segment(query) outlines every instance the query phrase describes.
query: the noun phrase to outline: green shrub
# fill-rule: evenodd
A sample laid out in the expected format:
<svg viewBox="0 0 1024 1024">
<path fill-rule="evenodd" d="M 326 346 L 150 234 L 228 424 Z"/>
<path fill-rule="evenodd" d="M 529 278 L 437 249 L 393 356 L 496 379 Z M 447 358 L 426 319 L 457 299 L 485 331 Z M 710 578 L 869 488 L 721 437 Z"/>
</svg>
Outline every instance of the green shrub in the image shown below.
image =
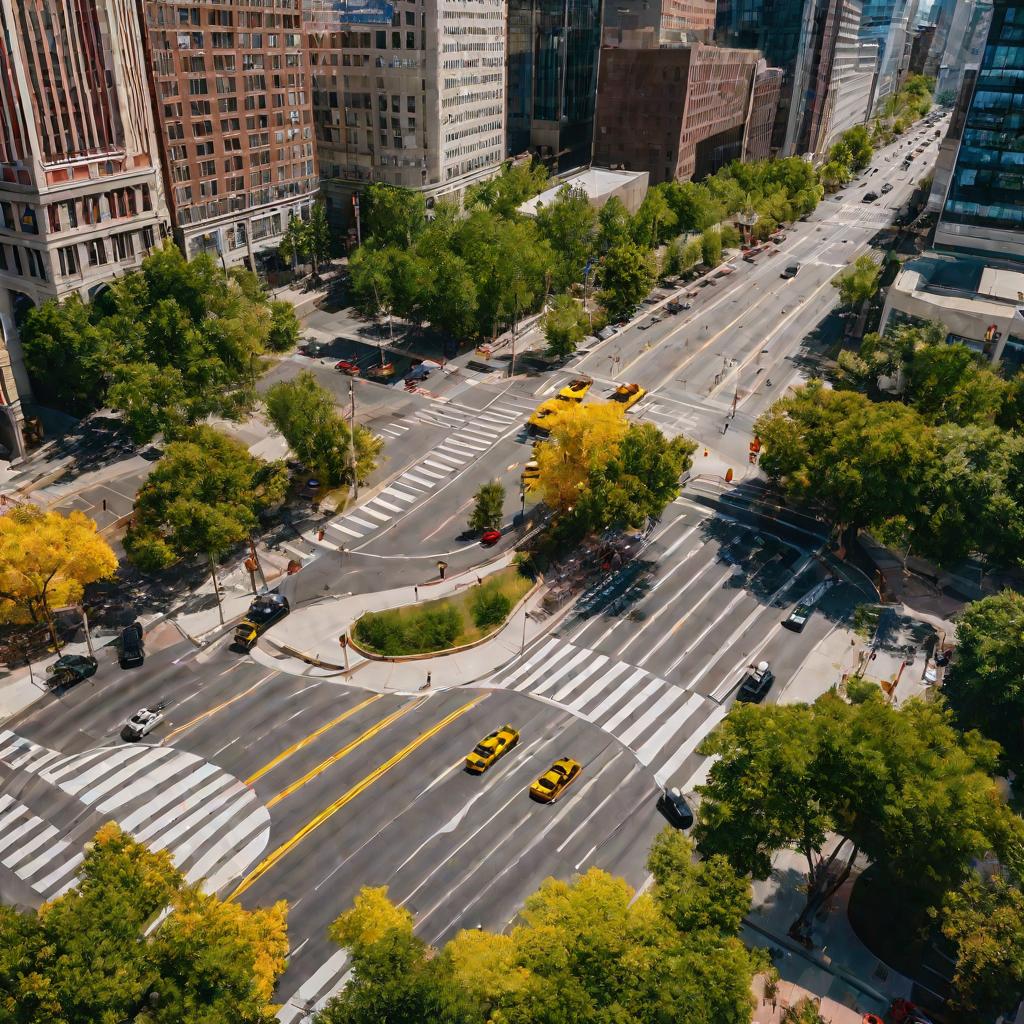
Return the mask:
<svg viewBox="0 0 1024 1024">
<path fill-rule="evenodd" d="M 396 610 L 366 613 L 355 624 L 355 634 L 358 641 L 369 649 L 386 656 L 395 656 L 413 653 L 423 653 L 443 649 L 452 645 L 462 631 L 462 619 L 457 609 L 448 606 L 405 615 Z"/>
<path fill-rule="evenodd" d="M 497 587 L 486 584 L 478 588 L 471 601 L 471 611 L 476 625 L 481 629 L 499 625 L 506 619 L 512 607 L 511 599 Z"/>
<path fill-rule="evenodd" d="M 463 625 L 461 616 L 456 608 L 449 604 L 436 609 L 426 611 L 417 617 L 419 621 L 407 620 L 406 644 L 411 648 L 419 642 L 421 650 L 436 650 L 451 646 L 462 631 Z"/>
</svg>

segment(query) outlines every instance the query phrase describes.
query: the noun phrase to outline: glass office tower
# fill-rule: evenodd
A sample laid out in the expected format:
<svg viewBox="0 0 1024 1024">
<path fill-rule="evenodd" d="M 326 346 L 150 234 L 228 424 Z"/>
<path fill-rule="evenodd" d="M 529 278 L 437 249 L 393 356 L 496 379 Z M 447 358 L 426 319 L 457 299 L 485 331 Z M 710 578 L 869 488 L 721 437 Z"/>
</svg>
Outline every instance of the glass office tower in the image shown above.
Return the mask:
<svg viewBox="0 0 1024 1024">
<path fill-rule="evenodd" d="M 963 134 L 936 233 L 935 248 L 986 256 L 995 260 L 1024 262 L 1024 0 L 996 0 L 989 34 L 965 120 Z"/>
</svg>

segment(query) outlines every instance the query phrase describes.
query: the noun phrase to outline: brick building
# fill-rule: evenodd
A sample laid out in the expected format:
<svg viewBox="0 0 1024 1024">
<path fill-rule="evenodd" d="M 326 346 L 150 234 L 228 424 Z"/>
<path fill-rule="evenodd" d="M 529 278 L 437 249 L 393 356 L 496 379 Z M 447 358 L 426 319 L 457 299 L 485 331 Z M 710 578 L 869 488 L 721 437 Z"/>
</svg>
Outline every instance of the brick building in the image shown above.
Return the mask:
<svg viewBox="0 0 1024 1024">
<path fill-rule="evenodd" d="M 273 265 L 277 245 L 291 215 L 305 215 L 318 194 L 319 182 L 313 128 L 311 84 L 302 31 L 300 0 L 143 0 L 148 60 L 166 189 L 176 239 L 189 258 L 203 251 L 219 254 L 225 263 L 243 263 L 257 272 Z"/>
<path fill-rule="evenodd" d="M 784 73 L 780 68 L 768 67 L 766 62 L 762 59 L 755 70 L 751 97 L 750 108 L 746 122 L 742 156 L 743 161 L 768 159 L 771 155 L 773 127 L 782 92 Z"/>
<path fill-rule="evenodd" d="M 622 41 L 623 35 L 644 30 L 652 30 L 659 45 L 709 41 L 715 27 L 716 15 L 716 0 L 618 0 L 604 5 L 604 28 L 606 45 L 614 45 Z"/>
<path fill-rule="evenodd" d="M 113 276 L 135 268 L 166 231 L 167 216 L 159 173 L 153 117 L 143 70 L 142 39 L 135 0 L 0 0 L 0 367 L 0 396 L 5 407 L 17 406 L 19 392 L 28 391 L 16 337 L 16 318 L 27 307 L 76 292 L 89 299 Z M 19 446 L 6 429 L 7 418 L 0 419 L 0 441 L 17 451 Z"/>
<path fill-rule="evenodd" d="M 671 48 L 604 48 L 601 53 L 594 157 L 596 164 L 648 171 L 651 183 L 701 178 L 743 155 L 752 100 L 757 99 L 757 124 L 749 141 L 760 154 L 763 150 L 763 126 L 774 113 L 779 76 L 767 76 L 758 81 L 758 72 L 766 71 L 762 55 L 756 50 L 729 49 L 698 44 Z"/>
</svg>

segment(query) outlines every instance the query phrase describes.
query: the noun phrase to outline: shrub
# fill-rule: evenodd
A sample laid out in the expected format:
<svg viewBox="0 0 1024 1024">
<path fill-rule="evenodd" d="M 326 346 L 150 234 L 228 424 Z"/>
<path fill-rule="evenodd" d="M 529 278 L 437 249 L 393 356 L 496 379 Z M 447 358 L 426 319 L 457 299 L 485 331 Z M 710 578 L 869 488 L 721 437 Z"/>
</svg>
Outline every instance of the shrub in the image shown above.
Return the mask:
<svg viewBox="0 0 1024 1024">
<path fill-rule="evenodd" d="M 512 607 L 511 599 L 498 587 L 492 585 L 484 584 L 478 588 L 471 601 L 471 610 L 474 621 L 480 629 L 496 626 L 506 619 Z"/>
<path fill-rule="evenodd" d="M 367 613 L 358 620 L 355 626 L 356 639 L 366 647 L 382 655 L 389 656 L 435 651 L 451 646 L 461 633 L 463 624 L 461 616 L 456 608 L 448 606 L 406 615 L 397 610 Z"/>
</svg>

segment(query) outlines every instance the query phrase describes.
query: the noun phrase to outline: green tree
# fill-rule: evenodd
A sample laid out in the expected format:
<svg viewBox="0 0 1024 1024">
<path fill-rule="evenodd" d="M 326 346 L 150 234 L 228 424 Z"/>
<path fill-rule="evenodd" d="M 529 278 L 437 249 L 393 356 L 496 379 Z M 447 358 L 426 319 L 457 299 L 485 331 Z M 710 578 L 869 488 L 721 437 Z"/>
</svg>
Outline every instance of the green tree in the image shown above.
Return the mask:
<svg viewBox="0 0 1024 1024">
<path fill-rule="evenodd" d="M 478 290 L 466 262 L 453 253 L 446 251 L 437 256 L 432 265 L 435 271 L 429 287 L 423 297 L 421 308 L 424 318 L 435 327 L 459 338 L 475 334 L 478 317 Z"/>
<path fill-rule="evenodd" d="M 267 347 L 274 352 L 286 352 L 296 347 L 298 343 L 300 331 L 300 326 L 294 307 L 291 303 L 282 301 L 274 301 L 269 304 L 271 323 L 267 339 Z"/>
<path fill-rule="evenodd" d="M 703 263 L 709 268 L 718 266 L 722 259 L 722 239 L 720 233 L 714 229 L 708 229 L 701 235 L 701 246 Z"/>
<path fill-rule="evenodd" d="M 858 172 L 864 169 L 870 165 L 874 152 L 869 131 L 865 125 L 856 125 L 841 134 L 841 140 L 846 146 L 850 156 L 849 165 L 853 171 Z"/>
<path fill-rule="evenodd" d="M 657 274 L 654 257 L 651 251 L 633 243 L 625 243 L 607 251 L 599 272 L 601 290 L 598 298 L 610 318 L 614 320 L 628 315 L 649 292 L 655 283 Z"/>
<path fill-rule="evenodd" d="M 948 344 L 947 343 L 917 345 L 906 364 L 906 399 L 931 422 L 976 423 L 992 423 L 1001 410 L 1007 393 L 1007 384 L 982 363 L 977 355 L 961 343 Z"/>
<path fill-rule="evenodd" d="M 587 334 L 589 321 L 581 303 L 567 294 L 560 294 L 553 298 L 543 318 L 543 330 L 547 345 L 547 354 L 553 357 L 568 357 L 574 353 L 578 344 Z"/>
<path fill-rule="evenodd" d="M 877 291 L 882 268 L 867 253 L 857 258 L 853 265 L 836 275 L 832 280 L 832 285 L 838 290 L 841 303 L 847 306 L 857 306 L 871 299 Z"/>
<path fill-rule="evenodd" d="M 1024 894 L 1018 886 L 997 875 L 986 882 L 975 876 L 945 898 L 942 916 L 942 932 L 956 949 L 956 967 L 953 979 L 953 1006 L 969 1019 L 993 1020 L 1001 1013 L 1013 1013 L 1024 991 Z"/>
<path fill-rule="evenodd" d="M 475 624 L 481 629 L 487 629 L 496 626 L 505 621 L 512 608 L 512 602 L 509 596 L 503 592 L 500 586 L 485 584 L 476 588 L 471 599 L 471 610 Z"/>
<path fill-rule="evenodd" d="M 376 468 L 383 442 L 364 427 L 356 424 L 354 435 L 345 419 L 336 409 L 332 394 L 319 383 L 311 371 L 303 371 L 291 380 L 278 382 L 269 389 L 264 397 L 269 416 L 298 458 L 312 468 L 318 477 L 330 487 L 352 482 L 354 465 L 356 479 L 362 484 Z"/>
<path fill-rule="evenodd" d="M 372 183 L 367 186 L 364 196 L 364 218 L 366 233 L 377 247 L 396 246 L 408 250 L 426 226 L 426 199 L 420 192 L 381 183 Z"/>
<path fill-rule="evenodd" d="M 482 182 L 472 185 L 466 190 L 465 205 L 468 210 L 476 206 L 482 206 L 503 217 L 512 217 L 522 203 L 548 188 L 548 171 L 542 163 L 529 161 L 507 162 L 502 166 L 501 173 Z"/>
<path fill-rule="evenodd" d="M 469 529 L 479 531 L 499 528 L 502 520 L 505 495 L 505 488 L 499 481 L 493 480 L 481 485 L 474 496 L 474 505 L 468 520 Z"/>
<path fill-rule="evenodd" d="M 786 1009 L 782 1017 L 783 1024 L 828 1024 L 821 1015 L 819 1002 L 811 997 L 805 997 Z"/>
<path fill-rule="evenodd" d="M 606 253 L 610 250 L 615 249 L 631 241 L 631 230 L 632 218 L 624 204 L 617 196 L 613 196 L 601 209 L 598 214 L 599 229 L 598 234 L 598 250 L 602 253 Z"/>
<path fill-rule="evenodd" d="M 656 185 L 649 190 L 633 220 L 632 228 L 633 240 L 640 246 L 651 249 L 657 248 L 661 243 L 674 235 L 677 228 L 677 217 L 666 196 L 665 185 Z"/>
<path fill-rule="evenodd" d="M 972 860 L 991 849 L 1001 805 L 991 774 L 998 747 L 975 733 L 962 735 L 951 725 L 951 715 L 940 707 L 912 700 L 898 710 L 875 700 L 853 706 L 828 693 L 812 705 L 734 706 L 719 728 L 698 749 L 715 758 L 702 793 L 701 815 L 696 834 L 702 853 L 726 855 L 736 870 L 767 878 L 773 853 L 787 846 L 802 852 L 807 862 L 807 901 L 794 927 L 800 929 L 847 878 L 857 856 L 863 853 L 893 884 L 913 886 L 935 902 L 970 873 Z M 841 838 L 829 856 L 822 852 L 830 832 Z"/>
<path fill-rule="evenodd" d="M 1017 772 L 1024 768 L 1024 596 L 1014 591 L 1006 590 L 967 605 L 957 623 L 957 654 L 945 677 L 943 691 L 959 725 L 965 729 L 978 729 L 986 736 L 1001 743 L 1007 764 Z"/>
<path fill-rule="evenodd" d="M 673 181 L 667 184 L 665 194 L 671 208 L 676 217 L 678 230 L 692 232 L 701 232 L 723 220 L 726 214 L 724 206 L 714 198 L 705 184 Z"/>
<path fill-rule="evenodd" d="M 331 252 L 331 234 L 325 204 L 322 200 L 317 200 L 311 208 L 306 234 L 306 249 L 313 265 L 314 276 L 319 273 L 320 264 L 329 259 Z"/>
<path fill-rule="evenodd" d="M 301 218 L 293 214 L 289 219 L 287 226 L 278 247 L 278 252 L 282 260 L 291 265 L 293 272 L 297 269 L 298 264 L 305 260 L 309 246 L 308 244 L 309 238 L 308 226 Z"/>
<path fill-rule="evenodd" d="M 283 463 L 270 463 L 250 455 L 244 445 L 205 425 L 187 429 L 179 440 L 167 445 L 164 455 L 136 496 L 133 520 L 124 541 L 129 558 L 145 571 L 160 569 L 181 558 L 207 555 L 213 571 L 215 561 L 237 544 L 249 538 L 258 526 L 260 513 L 283 499 L 289 480 Z"/>
<path fill-rule="evenodd" d="M 563 186 L 557 194 L 553 202 L 537 209 L 536 222 L 541 234 L 552 247 L 556 260 L 552 284 L 557 291 L 564 290 L 575 284 L 582 282 L 585 265 L 593 252 L 597 241 L 597 215 L 583 189 Z"/>
<path fill-rule="evenodd" d="M 356 307 L 364 314 L 375 317 L 383 315 L 392 316 L 395 304 L 395 277 L 393 272 L 397 258 L 404 252 L 398 245 L 381 248 L 363 245 L 349 259 L 350 282 Z"/>
</svg>

